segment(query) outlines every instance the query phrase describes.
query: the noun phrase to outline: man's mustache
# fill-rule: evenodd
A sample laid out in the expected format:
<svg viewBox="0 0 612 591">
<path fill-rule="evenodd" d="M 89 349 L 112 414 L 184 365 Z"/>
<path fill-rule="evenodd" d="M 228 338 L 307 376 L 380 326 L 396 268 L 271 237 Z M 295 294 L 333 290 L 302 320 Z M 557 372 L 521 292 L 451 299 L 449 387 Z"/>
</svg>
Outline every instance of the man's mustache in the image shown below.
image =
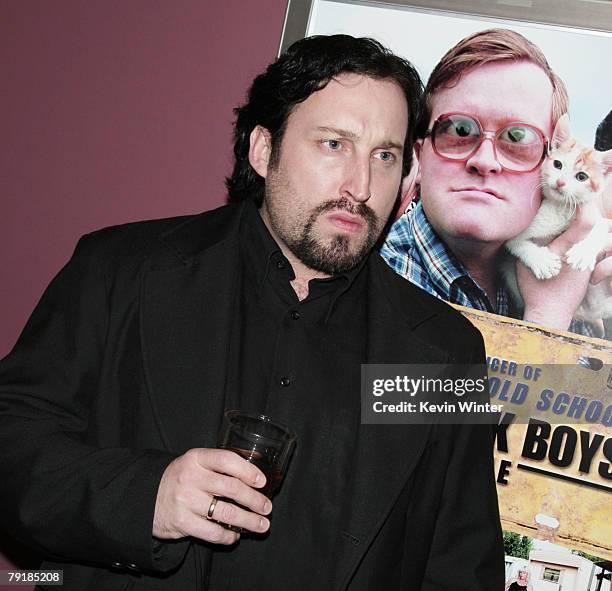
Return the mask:
<svg viewBox="0 0 612 591">
<path fill-rule="evenodd" d="M 361 217 L 369 224 L 375 224 L 377 221 L 377 217 L 374 211 L 364 203 L 353 203 L 348 200 L 343 198 L 338 200 L 331 200 L 324 202 L 315 208 L 313 212 L 314 216 L 317 216 L 328 212 L 341 210 Z"/>
</svg>

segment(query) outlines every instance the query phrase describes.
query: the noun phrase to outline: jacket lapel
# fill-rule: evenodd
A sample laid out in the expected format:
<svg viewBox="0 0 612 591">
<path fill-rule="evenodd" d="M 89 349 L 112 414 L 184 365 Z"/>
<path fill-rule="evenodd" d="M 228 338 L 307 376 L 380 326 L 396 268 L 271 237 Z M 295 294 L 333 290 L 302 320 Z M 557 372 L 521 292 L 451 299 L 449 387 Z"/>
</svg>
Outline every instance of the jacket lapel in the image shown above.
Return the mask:
<svg viewBox="0 0 612 591">
<path fill-rule="evenodd" d="M 352 501 L 342 509 L 337 561 L 338 567 L 332 589 L 345 589 L 368 548 L 383 525 L 416 466 L 425 448 L 431 425 L 361 425 L 350 488 Z M 419 298 L 414 298 L 412 290 L 404 291 L 398 288 L 397 279 L 377 255 L 370 264 L 370 284 L 368 304 L 368 363 L 411 364 L 445 363 L 448 359 L 448 354 L 415 334 L 415 330 L 436 314 L 422 305 Z"/>
<path fill-rule="evenodd" d="M 225 387 L 229 341 L 231 336 L 231 320 L 236 302 L 239 263 L 238 230 L 241 208 L 218 209 L 205 217 L 199 216 L 161 238 L 162 246 L 158 255 L 152 257 L 150 268 L 143 278 L 141 290 L 141 335 L 144 373 L 154 413 L 166 447 L 179 453 L 194 447 L 214 447 L 225 404 Z"/>
</svg>

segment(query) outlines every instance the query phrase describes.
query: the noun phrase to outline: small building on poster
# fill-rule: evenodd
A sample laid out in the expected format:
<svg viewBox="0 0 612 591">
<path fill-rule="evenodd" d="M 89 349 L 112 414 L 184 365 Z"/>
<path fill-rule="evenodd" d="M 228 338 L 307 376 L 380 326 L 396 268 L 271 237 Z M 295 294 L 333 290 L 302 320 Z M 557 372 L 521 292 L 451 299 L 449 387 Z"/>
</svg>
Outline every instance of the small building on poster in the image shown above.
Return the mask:
<svg viewBox="0 0 612 591">
<path fill-rule="evenodd" d="M 533 591 L 612 591 L 611 574 L 610 568 L 612 564 L 608 563 L 603 566 L 573 552 L 569 549 L 552 543 L 534 540 L 533 548 L 529 554 L 529 560 L 510 556 L 506 556 L 506 582 L 516 579 L 520 570 L 527 570 L 530 576 L 529 581 Z"/>
</svg>

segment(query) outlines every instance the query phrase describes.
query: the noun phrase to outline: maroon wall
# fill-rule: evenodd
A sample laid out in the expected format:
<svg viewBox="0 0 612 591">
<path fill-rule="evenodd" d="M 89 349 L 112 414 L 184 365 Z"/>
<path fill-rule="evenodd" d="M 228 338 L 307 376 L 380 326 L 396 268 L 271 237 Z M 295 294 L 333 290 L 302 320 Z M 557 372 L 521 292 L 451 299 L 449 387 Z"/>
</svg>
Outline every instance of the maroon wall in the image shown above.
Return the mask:
<svg viewBox="0 0 612 591">
<path fill-rule="evenodd" d="M 0 175 L 0 358 L 8 353 L 46 284 L 70 255 L 79 236 L 96 228 L 133 220 L 196 212 L 223 204 L 225 197 L 223 178 L 231 169 L 231 108 L 242 101 L 251 79 L 277 54 L 287 0 L 179 0 L 64 0 L 60 2 L 0 0 L 0 78 L 2 82 L 0 135 L 3 146 Z M 0 540 L 0 549 L 19 562 L 15 544 Z"/>
</svg>

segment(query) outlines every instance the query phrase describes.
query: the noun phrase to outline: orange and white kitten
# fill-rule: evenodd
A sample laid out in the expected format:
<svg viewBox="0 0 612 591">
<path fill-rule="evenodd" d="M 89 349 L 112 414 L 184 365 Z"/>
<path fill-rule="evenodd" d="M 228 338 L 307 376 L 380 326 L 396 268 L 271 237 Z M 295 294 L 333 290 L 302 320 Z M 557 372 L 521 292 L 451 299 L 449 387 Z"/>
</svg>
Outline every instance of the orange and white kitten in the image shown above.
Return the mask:
<svg viewBox="0 0 612 591">
<path fill-rule="evenodd" d="M 591 203 L 596 204 L 600 210 L 600 199 L 612 169 L 612 150 L 599 152 L 583 144 L 571 136 L 569 117 L 566 113 L 558 121 L 552 136 L 550 154 L 543 162 L 541 170 L 542 201 L 539 209 L 531 223 L 521 234 L 506 243 L 506 248 L 534 273 L 538 279 L 546 279 L 556 276 L 562 268 L 562 259 L 545 245 L 549 243 L 567 228 L 575 216 L 577 207 Z M 602 216 L 595 224 L 588 236 L 571 247 L 565 254 L 565 260 L 574 269 L 593 270 L 600 252 L 604 251 L 608 230 L 608 223 Z M 602 287 L 590 285 L 585 298 L 575 316 L 592 321 L 612 316 L 612 300 Z M 515 276 L 507 277 L 512 292 L 520 301 Z"/>
</svg>

